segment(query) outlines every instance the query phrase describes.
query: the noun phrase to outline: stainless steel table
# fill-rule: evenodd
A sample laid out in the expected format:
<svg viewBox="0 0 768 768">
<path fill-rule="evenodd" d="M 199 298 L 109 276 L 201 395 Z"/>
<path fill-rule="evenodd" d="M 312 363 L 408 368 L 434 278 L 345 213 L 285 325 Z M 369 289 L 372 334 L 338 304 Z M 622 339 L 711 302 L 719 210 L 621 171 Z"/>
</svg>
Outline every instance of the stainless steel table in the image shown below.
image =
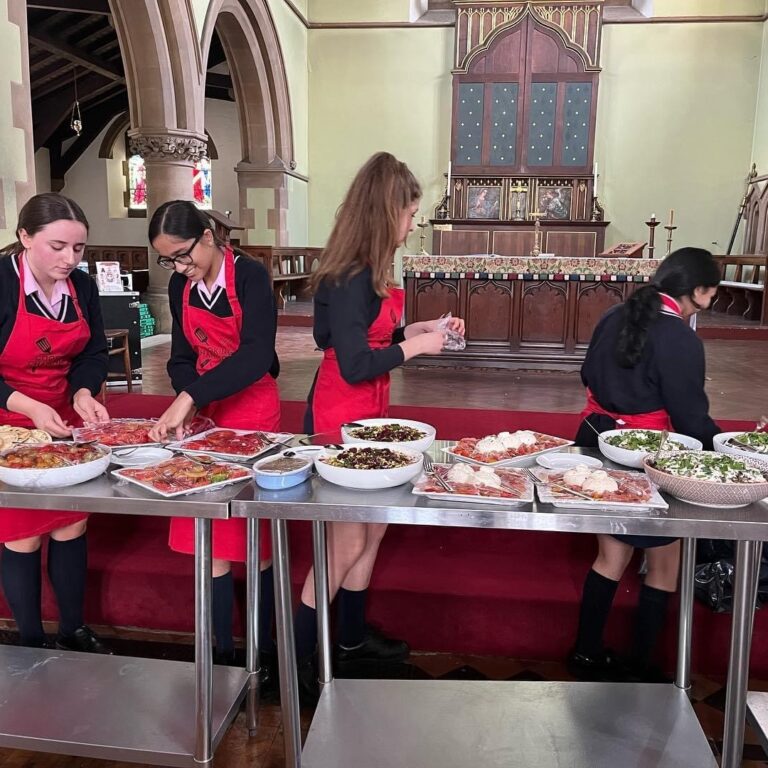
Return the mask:
<svg viewBox="0 0 768 768">
<path fill-rule="evenodd" d="M 615 765 L 662 768 L 716 765 L 687 698 L 680 690 L 690 688 L 690 655 L 695 539 L 708 536 L 738 541 L 722 768 L 736 768 L 741 764 L 750 646 L 761 544 L 768 538 L 768 505 L 761 503 L 738 509 L 711 509 L 669 499 L 670 510 L 656 513 L 599 512 L 556 508 L 538 503 L 509 508 L 439 502 L 411 495 L 409 486 L 379 491 L 355 491 L 334 486 L 316 477 L 311 481 L 289 491 L 267 492 L 252 486 L 244 487 L 231 505 L 232 516 L 272 519 L 278 641 L 287 767 L 350 768 L 363 764 L 383 768 L 405 765 L 467 765 L 458 742 L 472 740 L 474 763 L 492 766 L 571 766 L 575 768 Z M 328 584 L 325 521 L 382 523 L 569 532 L 679 536 L 683 538 L 678 665 L 675 686 L 593 685 L 588 689 L 577 683 L 538 684 L 538 689 L 520 683 L 478 684 L 435 682 L 426 689 L 423 682 L 396 681 L 369 683 L 332 679 L 328 610 Z M 295 653 L 293 640 L 287 520 L 312 520 L 322 696 L 302 755 Z M 467 727 L 467 715 L 477 706 L 516 718 L 509 728 Z M 579 749 L 567 751 L 562 728 L 571 733 L 574 722 L 580 724 Z M 521 710 L 513 704 L 525 692 L 530 704 Z M 440 441 L 432 449 L 433 457 L 443 459 Z M 621 759 L 628 745 L 632 745 L 633 761 Z M 535 732 L 537 739 L 522 738 Z"/>
<path fill-rule="evenodd" d="M 252 732 L 256 726 L 258 687 L 258 651 L 255 633 L 258 567 L 249 574 L 248 669 L 213 666 L 212 655 L 211 586 L 212 569 L 211 520 L 228 518 L 231 500 L 243 487 L 237 484 L 212 493 L 166 500 L 141 488 L 104 477 L 70 488 L 40 491 L 13 488 L 0 484 L 0 505 L 37 509 L 57 509 L 116 514 L 195 517 L 195 664 L 13 647 L 0 647 L 0 742 L 0 746 L 115 760 L 130 760 L 170 766 L 211 766 L 214 749 L 236 715 L 244 696 L 248 695 L 248 724 Z M 258 552 L 258 522 L 249 520 L 249 544 Z"/>
</svg>

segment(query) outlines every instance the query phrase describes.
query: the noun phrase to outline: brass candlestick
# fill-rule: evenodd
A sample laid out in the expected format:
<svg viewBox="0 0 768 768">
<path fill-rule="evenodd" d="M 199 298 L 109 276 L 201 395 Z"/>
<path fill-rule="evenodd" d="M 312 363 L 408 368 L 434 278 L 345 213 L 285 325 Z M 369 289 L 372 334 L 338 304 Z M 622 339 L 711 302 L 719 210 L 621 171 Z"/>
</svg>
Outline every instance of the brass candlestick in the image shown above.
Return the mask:
<svg viewBox="0 0 768 768">
<path fill-rule="evenodd" d="M 538 257 L 541 252 L 541 228 L 540 219 L 546 215 L 545 213 L 538 211 L 529 213 L 529 217 L 534 220 L 534 247 L 531 252 L 531 257 Z"/>
<path fill-rule="evenodd" d="M 517 181 L 516 185 L 510 188 L 510 192 L 515 193 L 515 211 L 512 217 L 513 220 L 518 221 L 523 221 L 525 217 L 521 204 L 522 196 L 527 193 L 528 189 L 521 181 Z"/>
<path fill-rule="evenodd" d="M 677 227 L 673 225 L 674 219 L 674 210 L 670 209 L 670 215 L 669 224 L 664 227 L 668 231 L 667 242 L 667 256 L 671 252 L 672 244 L 673 231 L 677 229 Z"/>
<path fill-rule="evenodd" d="M 423 214 L 420 221 L 417 224 L 421 231 L 420 234 L 420 248 L 419 255 L 424 256 L 429 255 L 426 251 L 424 247 L 426 237 L 425 230 L 429 225 L 429 222 Z"/>
<path fill-rule="evenodd" d="M 644 223 L 649 227 L 649 243 L 648 248 L 649 258 L 653 260 L 655 247 L 654 243 L 655 237 L 655 228 L 661 223 L 656 218 L 654 212 L 649 220 Z"/>
</svg>

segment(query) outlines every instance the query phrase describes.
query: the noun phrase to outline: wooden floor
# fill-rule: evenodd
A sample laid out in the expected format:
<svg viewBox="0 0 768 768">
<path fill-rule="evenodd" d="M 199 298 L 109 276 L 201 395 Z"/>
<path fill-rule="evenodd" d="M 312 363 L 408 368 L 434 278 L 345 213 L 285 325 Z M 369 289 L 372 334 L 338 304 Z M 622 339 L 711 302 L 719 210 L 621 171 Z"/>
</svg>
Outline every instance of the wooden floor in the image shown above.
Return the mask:
<svg viewBox="0 0 768 768">
<path fill-rule="evenodd" d="M 469 408 L 564 412 L 577 412 L 583 407 L 584 391 L 578 374 L 546 371 L 506 371 L 482 369 L 422 368 L 410 367 L 395 370 L 392 375 L 391 402 L 398 404 Z M 707 387 L 713 418 L 734 419 L 757 419 L 768 410 L 765 394 L 768 380 L 768 341 L 708 340 L 704 342 L 707 358 Z M 280 389 L 284 400 L 305 400 L 321 357 L 316 350 L 310 328 L 279 327 L 277 347 L 281 362 Z M 143 350 L 144 385 L 141 391 L 148 394 L 173 394 L 164 367 L 171 347 L 168 341 Z"/>
<path fill-rule="evenodd" d="M 574 412 L 582 407 L 584 393 L 577 373 L 407 368 L 395 371 L 392 378 L 392 399 L 394 403 L 451 407 Z M 765 394 L 768 377 L 768 341 L 706 341 L 708 389 L 713 417 L 757 419 L 768 410 Z M 242 712 L 222 742 L 214 762 L 215 768 L 280 768 L 284 767 L 281 716 L 278 705 L 263 706 L 259 735 L 249 740 Z M 413 661 L 424 676 L 469 679 L 540 679 L 563 680 L 569 678 L 562 665 L 511 660 L 456 656 L 449 654 L 417 655 Z M 315 350 L 310 328 L 280 327 L 278 333 L 278 350 L 282 366 L 280 386 L 283 399 L 305 399 L 321 355 Z M 719 751 L 722 729 L 723 681 L 697 676 L 694 680 L 695 709 L 716 755 Z M 0 750 L 0 768 L 130 768 L 133 764 L 40 754 L 13 750 Z M 150 394 L 172 394 L 165 369 L 170 343 L 158 338 L 144 352 L 144 383 L 141 391 Z M 768 763 L 753 734 L 748 734 L 744 768 L 768 768 Z M 768 686 L 752 680 L 751 686 L 760 690 Z M 308 726 L 309 713 L 304 713 L 304 729 Z"/>
</svg>

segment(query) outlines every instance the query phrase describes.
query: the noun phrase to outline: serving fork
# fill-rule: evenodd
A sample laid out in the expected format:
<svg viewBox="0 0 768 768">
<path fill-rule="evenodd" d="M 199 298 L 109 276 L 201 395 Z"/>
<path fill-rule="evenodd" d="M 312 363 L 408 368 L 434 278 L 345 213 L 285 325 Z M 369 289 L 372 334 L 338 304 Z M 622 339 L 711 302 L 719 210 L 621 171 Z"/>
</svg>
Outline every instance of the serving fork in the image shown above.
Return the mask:
<svg viewBox="0 0 768 768">
<path fill-rule="evenodd" d="M 449 493 L 453 493 L 453 489 L 450 485 L 440 474 L 434 466 L 431 458 L 428 453 L 423 453 L 423 468 L 425 473 L 429 476 L 433 477 L 441 487 Z"/>
</svg>

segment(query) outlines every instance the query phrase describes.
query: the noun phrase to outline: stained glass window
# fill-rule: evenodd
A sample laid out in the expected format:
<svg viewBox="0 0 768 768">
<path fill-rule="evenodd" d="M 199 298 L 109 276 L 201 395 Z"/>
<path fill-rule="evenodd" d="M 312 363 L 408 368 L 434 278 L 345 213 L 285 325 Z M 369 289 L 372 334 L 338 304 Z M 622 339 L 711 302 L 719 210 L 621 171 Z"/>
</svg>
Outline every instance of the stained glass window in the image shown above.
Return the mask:
<svg viewBox="0 0 768 768">
<path fill-rule="evenodd" d="M 146 171 L 144 159 L 139 155 L 132 155 L 128 161 L 129 206 L 133 210 L 146 210 L 147 204 Z"/>
<path fill-rule="evenodd" d="M 193 171 L 193 192 L 194 200 L 199 207 L 205 209 L 210 209 L 212 206 L 211 183 L 211 164 L 209 158 L 203 158 L 195 164 Z"/>
<path fill-rule="evenodd" d="M 130 210 L 139 211 L 147 211 L 147 191 L 145 161 L 139 154 L 128 157 L 128 206 Z M 192 168 L 192 190 L 193 198 L 198 207 L 205 209 L 212 209 L 212 182 L 211 163 L 209 158 L 203 158 Z"/>
</svg>

